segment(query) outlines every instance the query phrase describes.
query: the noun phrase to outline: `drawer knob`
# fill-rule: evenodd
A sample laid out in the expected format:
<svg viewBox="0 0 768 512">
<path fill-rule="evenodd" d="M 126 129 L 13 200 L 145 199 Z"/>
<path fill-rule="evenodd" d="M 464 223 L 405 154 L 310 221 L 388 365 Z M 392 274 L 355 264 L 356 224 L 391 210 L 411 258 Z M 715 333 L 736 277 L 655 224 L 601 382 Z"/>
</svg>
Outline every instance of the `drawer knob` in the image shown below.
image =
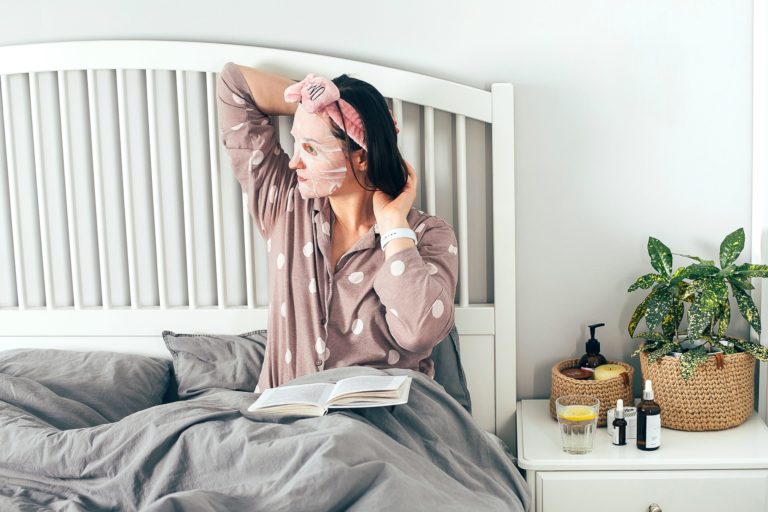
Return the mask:
<svg viewBox="0 0 768 512">
<path fill-rule="evenodd" d="M 656 503 L 652 503 L 648 508 L 648 512 L 662 512 L 662 508 L 657 504 Z"/>
</svg>

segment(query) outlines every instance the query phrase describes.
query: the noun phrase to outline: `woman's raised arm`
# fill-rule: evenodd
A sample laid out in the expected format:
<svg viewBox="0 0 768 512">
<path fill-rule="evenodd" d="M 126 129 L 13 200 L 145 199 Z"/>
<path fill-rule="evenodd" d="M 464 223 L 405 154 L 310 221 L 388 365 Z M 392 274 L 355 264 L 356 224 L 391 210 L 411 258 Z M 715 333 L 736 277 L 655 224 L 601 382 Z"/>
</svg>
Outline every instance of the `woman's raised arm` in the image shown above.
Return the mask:
<svg viewBox="0 0 768 512">
<path fill-rule="evenodd" d="M 231 160 L 233 171 L 243 191 L 248 197 L 248 205 L 251 215 L 264 238 L 268 239 L 275 223 L 286 211 L 297 181 L 296 175 L 288 166 L 290 158 L 281 147 L 277 130 L 269 116 L 278 114 L 293 115 L 298 105 L 286 103 L 283 99 L 283 90 L 293 81 L 280 76 L 228 62 L 217 78 L 217 98 L 218 120 L 221 140 Z"/>
</svg>

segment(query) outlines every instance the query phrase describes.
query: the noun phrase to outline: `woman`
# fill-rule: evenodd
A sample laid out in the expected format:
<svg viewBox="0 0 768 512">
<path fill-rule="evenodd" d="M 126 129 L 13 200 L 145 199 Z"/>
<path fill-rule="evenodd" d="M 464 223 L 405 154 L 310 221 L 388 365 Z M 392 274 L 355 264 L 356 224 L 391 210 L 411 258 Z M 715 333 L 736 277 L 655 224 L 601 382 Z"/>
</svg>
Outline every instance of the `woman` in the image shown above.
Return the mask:
<svg viewBox="0 0 768 512">
<path fill-rule="evenodd" d="M 410 165 L 403 160 L 396 145 L 396 127 L 382 95 L 368 83 L 342 75 L 332 81 L 310 74 L 298 84 L 281 76 L 227 62 L 217 80 L 217 97 L 220 133 L 239 183 L 248 197 L 250 213 L 266 242 L 269 259 L 269 341 L 256 393 L 280 385 L 296 377 L 327 368 L 356 365 L 408 368 L 434 374 L 429 357 L 434 346 L 449 332 L 454 322 L 453 304 L 458 270 L 457 242 L 452 228 L 445 221 L 412 208 L 416 194 L 417 178 Z M 282 149 L 269 115 L 293 115 L 294 152 L 291 158 Z"/>
</svg>

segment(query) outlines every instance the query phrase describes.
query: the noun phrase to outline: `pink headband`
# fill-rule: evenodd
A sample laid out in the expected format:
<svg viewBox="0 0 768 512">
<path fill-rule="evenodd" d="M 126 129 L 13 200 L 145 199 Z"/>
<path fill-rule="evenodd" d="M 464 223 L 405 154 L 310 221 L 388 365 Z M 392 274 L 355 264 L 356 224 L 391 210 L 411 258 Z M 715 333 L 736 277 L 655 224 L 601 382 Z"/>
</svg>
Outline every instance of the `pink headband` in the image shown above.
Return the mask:
<svg viewBox="0 0 768 512">
<path fill-rule="evenodd" d="M 331 80 L 309 73 L 303 80 L 287 87 L 284 92 L 284 100 L 290 103 L 299 102 L 308 113 L 322 114 L 327 113 L 334 123 L 343 131 L 346 124 L 346 132 L 356 143 L 367 151 L 365 130 L 362 120 L 354 107 L 340 97 L 340 93 L 337 87 Z M 396 128 L 396 122 L 390 111 L 394 123 Z"/>
</svg>

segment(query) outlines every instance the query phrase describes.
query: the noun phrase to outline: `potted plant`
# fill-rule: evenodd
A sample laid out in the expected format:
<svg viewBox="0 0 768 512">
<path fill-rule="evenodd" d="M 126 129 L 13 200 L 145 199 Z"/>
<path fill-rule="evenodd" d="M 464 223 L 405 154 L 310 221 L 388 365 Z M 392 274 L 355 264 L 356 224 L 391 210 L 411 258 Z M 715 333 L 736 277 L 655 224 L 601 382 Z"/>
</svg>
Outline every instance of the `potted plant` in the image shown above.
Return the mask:
<svg viewBox="0 0 768 512">
<path fill-rule="evenodd" d="M 768 362 L 768 347 L 726 334 L 731 318 L 731 296 L 735 299 L 739 312 L 759 335 L 761 328 L 759 312 L 749 293 L 752 288 L 751 279 L 768 277 L 768 265 L 746 263 L 737 265 L 735 261 L 744 248 L 744 230 L 740 228 L 725 237 L 720 246 L 720 268 L 714 261 L 683 254 L 674 253 L 658 239 L 649 236 L 648 251 L 652 266 L 657 272 L 642 275 L 629 287 L 628 292 L 650 288 L 650 292 L 635 310 L 628 324 L 629 335 L 645 341 L 632 355 L 640 355 L 643 378 L 652 380 L 657 401 L 662 406 L 662 426 L 684 430 L 718 430 L 738 425 L 750 417 L 753 410 L 753 386 L 755 358 Z M 673 270 L 673 254 L 695 260 L 693 264 Z M 641 319 L 645 319 L 646 331 L 635 334 Z M 683 318 L 687 318 L 687 329 L 680 328 Z"/>
</svg>

